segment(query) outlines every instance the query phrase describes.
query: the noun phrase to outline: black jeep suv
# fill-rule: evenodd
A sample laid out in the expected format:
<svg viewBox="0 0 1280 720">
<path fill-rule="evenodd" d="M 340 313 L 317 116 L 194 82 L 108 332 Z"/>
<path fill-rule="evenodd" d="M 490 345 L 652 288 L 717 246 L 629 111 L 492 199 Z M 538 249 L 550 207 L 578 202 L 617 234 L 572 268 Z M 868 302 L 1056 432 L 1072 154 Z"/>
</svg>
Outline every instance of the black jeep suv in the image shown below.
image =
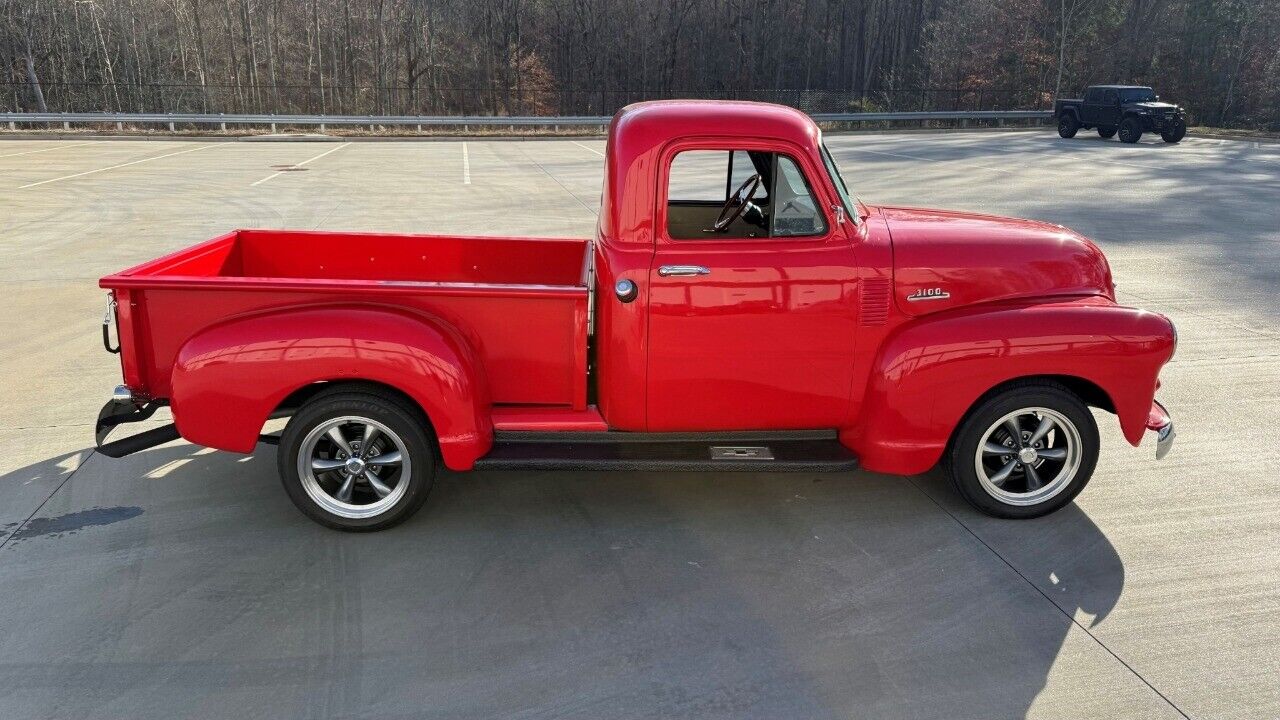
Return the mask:
<svg viewBox="0 0 1280 720">
<path fill-rule="evenodd" d="M 1186 112 L 1176 105 L 1160 102 L 1152 88 L 1140 86 L 1100 85 L 1088 87 L 1083 99 L 1060 99 L 1055 101 L 1054 112 L 1061 138 L 1073 138 L 1080 128 L 1096 128 L 1101 138 L 1110 138 L 1118 133 L 1122 142 L 1136 143 L 1144 131 L 1158 132 L 1166 143 L 1178 143 L 1186 134 Z"/>
</svg>

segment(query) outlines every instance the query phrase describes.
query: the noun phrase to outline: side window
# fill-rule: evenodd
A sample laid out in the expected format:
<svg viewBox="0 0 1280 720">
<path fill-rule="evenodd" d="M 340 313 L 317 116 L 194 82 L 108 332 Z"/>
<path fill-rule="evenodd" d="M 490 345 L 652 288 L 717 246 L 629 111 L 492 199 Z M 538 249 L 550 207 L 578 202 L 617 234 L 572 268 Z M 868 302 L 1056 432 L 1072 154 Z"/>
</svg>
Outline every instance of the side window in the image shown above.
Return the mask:
<svg viewBox="0 0 1280 720">
<path fill-rule="evenodd" d="M 1118 99 L 1118 95 L 1116 89 L 1108 89 L 1104 92 L 1103 101 L 1106 104 L 1115 104 Z"/>
<path fill-rule="evenodd" d="M 823 234 L 826 230 L 826 223 L 808 186 L 802 173 L 791 158 L 784 156 L 777 156 L 777 178 L 774 197 L 775 210 L 772 214 L 772 236 L 803 236 Z"/>
<path fill-rule="evenodd" d="M 1100 89 L 1095 88 L 1091 88 L 1086 91 L 1085 102 L 1097 104 L 1100 100 Z"/>
<path fill-rule="evenodd" d="M 827 224 L 798 165 L 789 157 L 768 152 L 739 150 L 691 150 L 678 153 L 671 163 L 667 196 L 667 233 L 674 239 L 737 239 L 818 235 L 826 232 Z"/>
</svg>

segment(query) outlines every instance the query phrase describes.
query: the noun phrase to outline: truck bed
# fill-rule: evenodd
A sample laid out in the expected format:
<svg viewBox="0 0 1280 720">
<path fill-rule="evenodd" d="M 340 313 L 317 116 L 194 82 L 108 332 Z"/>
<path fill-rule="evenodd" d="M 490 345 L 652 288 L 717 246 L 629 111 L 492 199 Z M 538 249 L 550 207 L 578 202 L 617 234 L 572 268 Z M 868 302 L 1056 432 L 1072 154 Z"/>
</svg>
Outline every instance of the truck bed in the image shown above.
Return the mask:
<svg viewBox="0 0 1280 720">
<path fill-rule="evenodd" d="M 125 383 L 152 398 L 168 398 L 173 361 L 184 342 L 200 330 L 229 319 L 286 307 L 343 304 L 385 304 L 442 320 L 460 332 L 483 362 L 494 404 L 548 406 L 582 409 L 586 407 L 589 243 L 584 239 L 482 237 L 261 230 L 239 230 L 102 279 L 99 286 L 115 292 Z"/>
</svg>

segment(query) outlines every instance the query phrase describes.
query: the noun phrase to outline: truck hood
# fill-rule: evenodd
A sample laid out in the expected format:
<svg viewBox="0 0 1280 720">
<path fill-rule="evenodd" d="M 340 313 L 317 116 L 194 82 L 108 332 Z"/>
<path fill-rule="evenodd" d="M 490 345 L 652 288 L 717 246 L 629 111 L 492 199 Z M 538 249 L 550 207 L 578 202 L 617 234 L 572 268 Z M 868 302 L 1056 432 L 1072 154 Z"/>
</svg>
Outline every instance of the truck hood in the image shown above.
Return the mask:
<svg viewBox="0 0 1280 720">
<path fill-rule="evenodd" d="M 1129 107 L 1154 111 L 1172 110 L 1177 109 L 1177 105 L 1168 103 L 1151 101 L 1152 102 L 1146 102 L 1130 103 Z"/>
<path fill-rule="evenodd" d="M 1115 300 L 1110 269 L 1103 254 L 1091 241 L 1061 226 L 1048 223 L 972 213 L 897 207 L 880 207 L 893 241 L 896 304 L 907 315 L 920 315 L 985 302 L 1071 295 L 1101 295 Z"/>
</svg>

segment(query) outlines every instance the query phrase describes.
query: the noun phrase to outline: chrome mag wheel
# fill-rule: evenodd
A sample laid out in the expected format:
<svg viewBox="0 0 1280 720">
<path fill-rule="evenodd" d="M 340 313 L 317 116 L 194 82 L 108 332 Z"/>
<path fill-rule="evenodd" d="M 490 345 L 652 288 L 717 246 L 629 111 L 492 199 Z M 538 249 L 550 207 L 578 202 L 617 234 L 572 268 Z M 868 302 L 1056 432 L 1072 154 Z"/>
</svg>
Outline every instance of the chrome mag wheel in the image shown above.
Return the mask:
<svg viewBox="0 0 1280 720">
<path fill-rule="evenodd" d="M 402 438 L 385 425 L 372 419 L 358 416 L 342 416 L 320 423 L 307 434 L 298 453 L 298 476 L 307 495 L 321 508 L 342 518 L 359 519 L 375 517 L 393 507 L 408 491 L 412 474 L 410 455 Z"/>
<path fill-rule="evenodd" d="M 974 459 L 975 470 L 981 487 L 996 500 L 1013 506 L 1031 506 L 1047 501 L 1067 488 L 1080 470 L 1083 455 L 1081 436 L 1075 425 L 1063 413 L 1044 407 L 1028 407 L 1011 412 L 997 420 L 986 430 L 978 444 Z"/>
</svg>

